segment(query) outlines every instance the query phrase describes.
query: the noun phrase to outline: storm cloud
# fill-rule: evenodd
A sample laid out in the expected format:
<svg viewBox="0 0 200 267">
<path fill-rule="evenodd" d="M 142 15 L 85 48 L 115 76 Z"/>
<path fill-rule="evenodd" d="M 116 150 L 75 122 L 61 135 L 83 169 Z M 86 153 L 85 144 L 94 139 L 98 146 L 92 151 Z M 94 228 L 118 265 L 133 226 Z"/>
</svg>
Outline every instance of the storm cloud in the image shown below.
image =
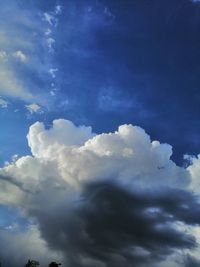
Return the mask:
<svg viewBox="0 0 200 267">
<path fill-rule="evenodd" d="M 178 250 L 195 248 L 197 244 L 194 236 L 185 230 L 187 225 L 200 225 L 200 204 L 195 196 L 188 192 L 181 190 L 164 189 L 155 192 L 151 191 L 140 191 L 133 192 L 113 183 L 100 183 L 88 184 L 84 189 L 82 199 L 78 202 L 72 203 L 71 210 L 63 210 L 45 219 L 42 213 L 37 215 L 39 219 L 41 233 L 52 249 L 61 250 L 66 256 L 67 266 L 150 266 L 154 263 L 165 261 L 169 255 L 173 254 Z"/>
<path fill-rule="evenodd" d="M 48 129 L 41 123 L 37 122 L 31 126 L 27 137 L 32 155 L 16 158 L 0 170 L 0 203 L 18 209 L 23 217 L 27 219 L 28 228 L 24 230 L 11 225 L 0 232 L 1 243 L 7 244 L 7 248 L 0 251 L 0 257 L 6 265 L 18 267 L 30 257 L 38 260 L 44 265 L 48 264 L 48 259 L 60 261 L 66 266 L 85 267 L 95 266 L 99 267 L 126 266 L 164 266 L 168 263 L 172 266 L 187 266 L 192 261 L 198 261 L 192 253 L 199 250 L 199 235 L 194 231 L 200 224 L 200 208 L 198 183 L 200 159 L 195 157 L 186 156 L 190 164 L 187 168 L 177 166 L 170 158 L 172 154 L 172 149 L 170 145 L 151 140 L 149 136 L 142 128 L 131 125 L 122 125 L 113 133 L 94 134 L 91 127 L 75 125 L 69 121 L 59 119 L 54 121 L 52 127 Z M 8 259 L 8 253 L 12 256 Z"/>
</svg>

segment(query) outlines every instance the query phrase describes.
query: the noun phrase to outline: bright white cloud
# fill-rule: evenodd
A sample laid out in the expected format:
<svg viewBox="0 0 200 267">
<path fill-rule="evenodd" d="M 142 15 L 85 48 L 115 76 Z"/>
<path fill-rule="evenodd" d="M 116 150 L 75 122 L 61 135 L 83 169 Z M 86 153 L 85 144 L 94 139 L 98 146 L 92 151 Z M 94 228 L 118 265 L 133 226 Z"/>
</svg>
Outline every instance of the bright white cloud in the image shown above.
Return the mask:
<svg viewBox="0 0 200 267">
<path fill-rule="evenodd" d="M 1 177 L 13 177 L 6 182 L 6 178 L 1 180 L 0 198 L 0 202 L 7 203 L 19 204 L 29 191 L 41 190 L 41 197 L 44 192 L 43 184 L 51 182 L 53 187 L 62 184 L 70 185 L 74 192 L 84 183 L 90 181 L 114 180 L 126 185 L 133 187 L 151 187 L 166 186 L 183 188 L 187 187 L 191 179 L 191 175 L 189 171 L 176 165 L 170 158 L 172 154 L 172 149 L 170 145 L 166 144 L 162 144 L 157 141 L 151 142 L 150 137 L 139 127 L 128 125 L 123 125 L 114 133 L 95 135 L 92 132 L 91 127 L 82 126 L 76 127 L 72 122 L 61 119 L 54 121 L 52 128 L 46 130 L 43 124 L 38 122 L 32 125 L 28 134 L 28 142 L 33 156 L 28 156 L 20 158 L 0 170 Z M 8 194 L 8 192 L 13 192 L 13 194 Z"/>
<path fill-rule="evenodd" d="M 52 68 L 48 70 L 50 71 L 49 72 L 52 78 L 55 79 L 56 77 L 56 73 L 58 72 L 58 68 Z"/>
<path fill-rule="evenodd" d="M 37 30 L 38 33 L 40 29 L 38 20 L 35 19 L 36 14 L 33 11 L 32 15 L 25 7 L 19 7 L 17 1 L 10 1 L 9 7 L 2 2 L 0 14 L 2 21 L 0 28 L 0 39 L 1 43 L 0 60 L 0 94 L 7 97 L 11 97 L 19 99 L 28 102 L 33 99 L 33 95 L 30 88 L 26 83 L 24 78 L 23 80 L 24 74 L 22 69 L 18 68 L 16 60 L 23 63 L 27 61 L 27 55 L 28 53 L 32 55 L 35 47 L 35 45 L 33 32 Z"/>
<path fill-rule="evenodd" d="M 54 23 L 56 23 L 56 19 L 54 15 L 52 14 L 46 13 L 46 11 L 43 15 L 43 20 L 47 22 L 51 27 L 52 25 L 53 27 Z"/>
<path fill-rule="evenodd" d="M 31 6 L 31 12 L 30 9 L 30 3 L 26 2 L 23 6 L 17 1 L 11 0 L 8 5 L 2 2 L 1 4 L 0 17 L 1 15 L 0 36 L 1 47 L 0 52 L 0 95 L 7 98 L 12 98 L 24 101 L 27 105 L 35 102 L 42 106 L 48 107 L 49 108 L 53 101 L 50 100 L 48 88 L 51 81 L 51 77 L 47 78 L 48 72 L 50 68 L 54 68 L 54 59 L 49 57 L 49 53 L 54 51 L 55 36 L 54 38 L 56 24 L 61 11 L 59 6 L 54 8 L 53 12 L 45 13 L 45 16 L 41 15 L 40 11 L 37 7 L 37 5 Z M 44 41 L 49 49 L 44 50 Z M 41 85 L 43 86 L 43 90 L 41 90 Z"/>
</svg>

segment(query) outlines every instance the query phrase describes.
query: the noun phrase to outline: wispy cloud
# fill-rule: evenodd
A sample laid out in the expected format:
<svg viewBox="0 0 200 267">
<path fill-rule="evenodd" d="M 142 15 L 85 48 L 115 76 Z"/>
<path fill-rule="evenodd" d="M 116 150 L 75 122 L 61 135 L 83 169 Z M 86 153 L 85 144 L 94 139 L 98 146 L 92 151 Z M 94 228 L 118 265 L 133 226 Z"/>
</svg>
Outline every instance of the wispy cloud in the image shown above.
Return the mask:
<svg viewBox="0 0 200 267">
<path fill-rule="evenodd" d="M 40 113 L 42 112 L 41 106 L 37 105 L 39 104 L 33 103 L 32 104 L 26 105 L 25 104 L 26 109 L 31 113 L 29 114 Z"/>
<path fill-rule="evenodd" d="M 0 97 L 0 107 L 3 108 L 7 108 L 9 103 L 9 102 Z"/>
<path fill-rule="evenodd" d="M 21 51 L 19 50 L 13 53 L 13 57 L 15 58 L 21 62 L 25 63 L 27 60 L 27 56 Z"/>
<path fill-rule="evenodd" d="M 51 97 L 50 91 L 56 91 L 50 85 L 55 74 L 54 58 L 49 55 L 50 51 L 48 50 L 54 51 L 54 46 L 55 42 L 54 33 L 58 23 L 58 18 L 62 12 L 62 7 L 57 4 L 52 12 L 44 12 L 41 20 L 41 13 L 37 6 L 31 6 L 31 13 L 30 10 L 29 2 L 21 6 L 18 1 L 11 1 L 9 7 L 2 2 L 0 14 L 2 18 L 2 22 L 0 26 L 0 38 L 1 42 L 0 61 L 0 94 L 5 97 L 11 98 L 25 102 L 29 104 L 35 103 L 48 107 L 50 102 L 49 98 Z"/>
</svg>

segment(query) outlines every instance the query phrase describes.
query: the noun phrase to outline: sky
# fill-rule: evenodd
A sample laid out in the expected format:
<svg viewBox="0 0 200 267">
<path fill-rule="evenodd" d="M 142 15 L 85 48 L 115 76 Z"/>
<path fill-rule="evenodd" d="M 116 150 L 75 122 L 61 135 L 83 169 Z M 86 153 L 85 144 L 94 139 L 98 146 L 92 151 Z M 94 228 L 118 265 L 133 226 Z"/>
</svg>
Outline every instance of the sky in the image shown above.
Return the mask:
<svg viewBox="0 0 200 267">
<path fill-rule="evenodd" d="M 23 265 L 29 258 L 41 261 L 41 266 L 45 266 L 51 261 L 58 261 L 68 267 L 120 267 L 124 266 L 151 267 L 195 267 L 200 265 L 200 169 L 200 48 L 200 0 L 192 0 L 12 0 L 6 1 L 0 0 L 0 168 L 0 260 L 3 266 L 14 267 Z"/>
</svg>

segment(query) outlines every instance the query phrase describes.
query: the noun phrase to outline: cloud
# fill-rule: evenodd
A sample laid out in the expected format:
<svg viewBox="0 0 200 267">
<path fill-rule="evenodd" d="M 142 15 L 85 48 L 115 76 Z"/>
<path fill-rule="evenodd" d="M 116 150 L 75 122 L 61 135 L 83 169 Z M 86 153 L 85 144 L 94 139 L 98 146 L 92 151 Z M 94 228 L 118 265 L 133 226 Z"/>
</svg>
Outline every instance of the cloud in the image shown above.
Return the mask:
<svg viewBox="0 0 200 267">
<path fill-rule="evenodd" d="M 30 101 L 34 98 L 31 92 L 25 88 L 23 82 L 19 81 L 16 77 L 13 71 L 12 72 L 9 68 L 3 67 L 0 66 L 0 93 L 8 97 L 18 98 L 25 101 Z"/>
<path fill-rule="evenodd" d="M 188 253 L 198 248 L 199 237 L 192 229 L 200 224 L 199 214 L 200 208 L 198 195 L 199 187 L 195 183 L 198 179 L 198 170 L 200 163 L 198 158 L 194 159 L 188 168 L 179 167 L 170 159 L 172 154 L 172 147 L 167 144 L 162 144 L 158 141 L 152 141 L 147 133 L 141 127 L 130 125 L 121 125 L 116 132 L 97 134 L 93 133 L 91 127 L 85 126 L 76 126 L 70 121 L 60 119 L 54 120 L 51 127 L 45 128 L 44 123 L 38 122 L 32 125 L 27 136 L 32 155 L 18 158 L 0 169 L 0 204 L 18 208 L 40 236 L 40 241 L 45 243 L 46 249 L 63 256 L 63 263 L 69 266 L 104 266 L 108 267 L 117 266 L 132 266 L 134 262 L 139 266 L 151 266 L 157 264 L 161 266 L 170 260 L 175 264 L 177 257 L 180 257 L 182 250 Z M 15 253 L 19 254 L 9 242 L 7 250 L 16 257 Z M 21 259 L 15 261 L 15 266 L 21 265 Z M 40 255 L 46 258 L 45 253 L 43 248 Z M 197 196 L 188 190 L 196 191 Z M 5 250 L 2 256 L 6 259 Z M 26 235 L 31 234 L 28 229 Z M 30 248 L 29 254 L 33 255 Z"/>
<path fill-rule="evenodd" d="M 21 51 L 19 50 L 13 53 L 13 57 L 17 59 L 18 60 L 23 63 L 27 61 L 27 56 Z"/>
<path fill-rule="evenodd" d="M 173 253 L 177 249 L 192 249 L 197 245 L 194 237 L 183 230 L 181 231 L 173 225 L 180 221 L 187 224 L 200 223 L 197 212 L 199 212 L 200 206 L 194 197 L 189 193 L 180 190 L 173 190 L 158 192 L 140 192 L 134 193 L 112 183 L 98 183 L 96 184 L 91 184 L 84 189 L 83 198 L 79 205 L 75 204 L 71 210 L 65 213 L 55 214 L 57 219 L 51 218 L 52 225 L 46 226 L 46 220 L 42 219 L 41 230 L 45 238 L 51 246 L 62 251 L 66 254 L 67 262 L 68 266 L 133 266 L 133 262 L 137 266 L 152 266 L 154 262 L 160 262 L 165 261 L 167 256 Z M 60 221 L 59 227 L 56 220 Z"/>
<path fill-rule="evenodd" d="M 49 69 L 49 72 L 52 78 L 55 79 L 56 77 L 56 72 L 58 72 L 58 69 L 56 68 L 53 68 Z"/>
<path fill-rule="evenodd" d="M 7 102 L 9 101 L 7 101 L 2 98 L 0 98 L 0 107 L 3 108 L 7 108 L 9 103 Z"/>
<path fill-rule="evenodd" d="M 32 114 L 36 113 L 40 113 L 41 112 L 41 108 L 38 104 L 34 103 L 30 104 L 25 106 L 30 113 Z"/>
</svg>

